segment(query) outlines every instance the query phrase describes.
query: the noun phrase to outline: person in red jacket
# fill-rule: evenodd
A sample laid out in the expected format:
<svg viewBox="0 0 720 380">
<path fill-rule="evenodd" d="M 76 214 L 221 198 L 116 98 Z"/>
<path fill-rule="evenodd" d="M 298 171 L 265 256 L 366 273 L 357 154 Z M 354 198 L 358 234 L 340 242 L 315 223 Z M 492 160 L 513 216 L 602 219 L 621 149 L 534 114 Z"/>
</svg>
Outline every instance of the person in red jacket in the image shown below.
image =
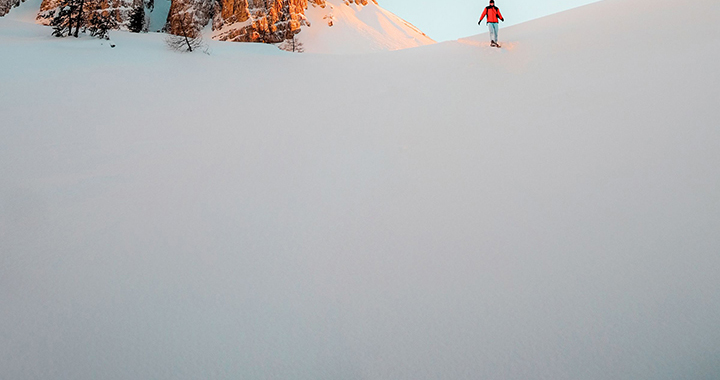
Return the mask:
<svg viewBox="0 0 720 380">
<path fill-rule="evenodd" d="M 481 25 L 482 20 L 487 16 L 487 24 L 490 32 L 491 44 L 492 47 L 501 47 L 497 42 L 498 38 L 498 19 L 504 22 L 504 19 L 500 11 L 495 5 L 494 0 L 490 0 L 488 5 L 484 10 L 477 25 Z"/>
</svg>

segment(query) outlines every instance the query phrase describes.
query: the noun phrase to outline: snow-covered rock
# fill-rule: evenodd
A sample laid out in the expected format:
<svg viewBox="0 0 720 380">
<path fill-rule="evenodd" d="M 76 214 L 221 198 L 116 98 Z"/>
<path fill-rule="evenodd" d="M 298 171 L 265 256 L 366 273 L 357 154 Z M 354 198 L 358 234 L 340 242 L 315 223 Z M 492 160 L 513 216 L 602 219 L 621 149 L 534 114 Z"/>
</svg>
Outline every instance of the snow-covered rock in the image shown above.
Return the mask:
<svg viewBox="0 0 720 380">
<path fill-rule="evenodd" d="M 213 39 L 224 41 L 278 43 L 293 37 L 299 30 L 304 21 L 304 12 L 308 5 L 308 0 L 222 0 L 219 4 L 221 8 L 216 17 L 213 24 Z M 312 3 L 318 0 L 309 0 Z"/>
<path fill-rule="evenodd" d="M 376 1 L 358 0 L 292 0 L 267 2 L 263 0 L 247 0 L 235 1 L 227 0 L 222 2 L 222 8 L 215 20 L 213 38 L 219 40 L 254 42 L 280 42 L 293 39 L 296 34 L 297 43 L 303 45 L 304 51 L 322 53 L 360 53 L 372 51 L 394 50 L 431 44 L 435 42 L 411 24 L 379 6 Z"/>
<path fill-rule="evenodd" d="M 164 31 L 174 34 L 181 34 L 178 26 L 185 22 L 198 31 L 212 24 L 212 39 L 223 41 L 281 43 L 301 46 L 304 51 L 320 53 L 361 53 L 373 51 L 394 50 L 431 44 L 435 42 L 408 22 L 380 7 L 375 0 L 170 0 L 155 0 L 151 2 L 146 0 L 147 29 L 151 31 Z M 143 4 L 143 0 L 85 0 L 84 11 L 111 14 L 120 29 L 126 29 L 132 9 Z M 39 23 L 49 25 L 62 0 L 42 0 L 37 18 Z M 6 11 L 19 0 L 0 0 L 8 3 L 0 3 L 0 12 Z"/>
<path fill-rule="evenodd" d="M 187 18 L 189 25 L 186 26 L 192 28 L 195 33 L 204 28 L 210 21 L 218 8 L 215 0 L 172 0 L 170 8 L 167 17 L 166 28 L 165 30 L 169 33 L 178 35 L 182 35 L 181 26 Z"/>
<path fill-rule="evenodd" d="M 304 26 L 297 38 L 304 46 L 305 51 L 319 53 L 364 53 L 376 51 L 395 50 L 433 44 L 433 40 L 413 25 L 394 14 L 382 8 L 374 1 L 357 0 L 353 1 L 339 0 L 327 0 L 320 4 L 311 4 L 306 13 L 309 26 Z"/>
</svg>

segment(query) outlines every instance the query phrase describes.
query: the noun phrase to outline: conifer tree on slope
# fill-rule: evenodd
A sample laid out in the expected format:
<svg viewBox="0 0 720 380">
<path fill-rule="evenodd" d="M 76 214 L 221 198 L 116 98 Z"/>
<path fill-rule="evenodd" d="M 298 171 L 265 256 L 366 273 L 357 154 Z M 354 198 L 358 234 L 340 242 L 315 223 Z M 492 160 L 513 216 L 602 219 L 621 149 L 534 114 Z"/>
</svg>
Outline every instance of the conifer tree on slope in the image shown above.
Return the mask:
<svg viewBox="0 0 720 380">
<path fill-rule="evenodd" d="M 52 19 L 50 24 L 53 28 L 52 36 L 63 37 L 72 35 L 77 38 L 81 27 L 85 22 L 85 6 L 86 0 L 61 0 L 56 10 L 49 13 L 47 17 Z"/>
<path fill-rule="evenodd" d="M 130 20 L 128 26 L 129 31 L 136 33 L 140 33 L 144 29 L 145 19 L 145 15 L 144 2 L 141 0 L 136 0 L 133 8 L 130 14 Z"/>
<path fill-rule="evenodd" d="M 47 17 L 52 19 L 50 25 L 53 29 L 52 35 L 56 37 L 64 37 L 69 35 L 72 33 L 73 21 L 73 15 L 77 12 L 78 6 L 78 0 L 61 0 L 56 10 L 50 12 Z"/>
<path fill-rule="evenodd" d="M 109 40 L 108 31 L 117 28 L 117 23 L 115 19 L 111 16 L 109 12 L 95 10 L 92 14 L 87 22 L 87 29 L 90 33 L 91 36 L 96 37 L 102 39 Z M 115 47 L 112 44 L 111 47 Z"/>
<path fill-rule="evenodd" d="M 50 24 L 53 28 L 52 36 L 61 37 L 71 36 L 78 37 L 82 27 L 83 34 L 88 30 L 91 36 L 103 39 L 108 39 L 107 33 L 109 30 L 117 28 L 117 23 L 110 13 L 102 10 L 97 2 L 86 0 L 62 0 L 56 9 L 50 12 L 46 17 L 52 18 Z"/>
<path fill-rule="evenodd" d="M 77 13 L 74 22 L 75 20 L 75 31 L 73 35 L 76 38 L 78 38 L 79 32 L 81 25 L 83 25 L 85 20 L 84 9 L 85 1 L 87 0 L 80 0 L 75 2 L 79 2 Z M 72 29 L 72 24 L 71 27 Z"/>
</svg>

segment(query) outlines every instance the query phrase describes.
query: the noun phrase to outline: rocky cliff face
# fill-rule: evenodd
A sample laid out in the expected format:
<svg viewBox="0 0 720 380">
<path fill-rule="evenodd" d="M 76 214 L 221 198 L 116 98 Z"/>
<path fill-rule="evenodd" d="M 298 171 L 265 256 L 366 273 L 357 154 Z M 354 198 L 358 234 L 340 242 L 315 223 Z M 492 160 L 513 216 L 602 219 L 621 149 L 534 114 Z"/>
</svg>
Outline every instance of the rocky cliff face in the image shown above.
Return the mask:
<svg viewBox="0 0 720 380">
<path fill-rule="evenodd" d="M 309 6 L 305 13 L 309 26 L 303 27 L 303 31 L 293 41 L 301 44 L 304 52 L 331 54 L 345 53 L 352 54 L 395 50 L 416 47 L 434 43 L 435 42 L 410 23 L 394 14 L 384 9 L 372 0 L 357 0 L 353 1 L 345 0 L 325 0 L 325 6 Z"/>
<path fill-rule="evenodd" d="M 323 0 L 220 0 L 220 11 L 213 21 L 214 39 L 226 41 L 278 43 L 291 38 L 300 31 L 300 27 L 306 22 L 304 14 L 309 2 L 325 1 Z"/>
<path fill-rule="evenodd" d="M 84 17 L 87 21 L 92 14 L 110 15 L 119 29 L 127 29 L 133 9 L 144 7 L 146 20 L 151 22 L 153 31 L 163 31 L 181 36 L 189 31 L 195 35 L 208 25 L 212 25 L 212 38 L 219 41 L 257 42 L 279 44 L 280 48 L 291 46 L 294 52 L 299 45 L 301 51 L 329 53 L 342 51 L 357 52 L 400 49 L 434 43 L 431 39 L 405 21 L 378 6 L 376 0 L 149 0 L 43 0 L 37 22 L 48 25 L 52 20 L 52 15 L 62 3 L 83 1 Z M 0 4 L 7 2 L 15 3 L 23 0 L 0 0 Z M 296 37 L 302 27 L 303 33 Z"/>
<path fill-rule="evenodd" d="M 301 27 L 309 24 L 305 16 L 305 12 L 309 6 L 325 8 L 327 0 L 220 0 L 218 3 L 220 8 L 213 22 L 214 39 L 226 41 L 275 43 L 290 39 L 299 32 Z M 352 3 L 363 5 L 367 5 L 369 0 L 342 0 L 348 5 Z M 370 0 L 376 3 L 376 0 Z"/>
<path fill-rule="evenodd" d="M 192 28 L 197 31 L 212 23 L 213 39 L 226 41 L 278 43 L 291 38 L 300 31 L 301 25 L 307 25 L 305 13 L 308 5 L 326 7 L 326 0 L 172 0 L 164 30 L 172 34 L 181 34 L 182 29 Z M 117 24 L 118 28 L 123 29 L 127 27 L 132 9 L 139 0 L 84 0 L 84 12 L 100 12 L 110 14 Z M 43 0 L 37 19 L 39 23 L 49 25 L 62 0 Z M 22 0 L 0 0 L 0 12 L 13 5 L 4 6 L 5 3 L 13 4 Z M 366 4 L 368 0 L 342 0 L 348 3 Z"/>
</svg>

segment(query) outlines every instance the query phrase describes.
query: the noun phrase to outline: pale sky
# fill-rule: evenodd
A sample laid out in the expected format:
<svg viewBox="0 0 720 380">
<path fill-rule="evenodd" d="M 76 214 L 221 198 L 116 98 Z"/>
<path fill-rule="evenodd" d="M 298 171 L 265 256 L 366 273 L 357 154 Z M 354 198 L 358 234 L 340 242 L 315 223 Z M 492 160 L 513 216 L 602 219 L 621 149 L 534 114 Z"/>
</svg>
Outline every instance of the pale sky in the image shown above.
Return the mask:
<svg viewBox="0 0 720 380">
<path fill-rule="evenodd" d="M 477 22 L 484 7 L 488 5 L 489 0 L 378 0 L 379 5 L 415 25 L 429 36 L 437 41 L 453 40 L 459 38 L 487 32 L 485 25 L 478 27 Z M 500 27 L 512 25 L 598 1 L 595 0 L 495 0 L 505 19 Z"/>
</svg>

